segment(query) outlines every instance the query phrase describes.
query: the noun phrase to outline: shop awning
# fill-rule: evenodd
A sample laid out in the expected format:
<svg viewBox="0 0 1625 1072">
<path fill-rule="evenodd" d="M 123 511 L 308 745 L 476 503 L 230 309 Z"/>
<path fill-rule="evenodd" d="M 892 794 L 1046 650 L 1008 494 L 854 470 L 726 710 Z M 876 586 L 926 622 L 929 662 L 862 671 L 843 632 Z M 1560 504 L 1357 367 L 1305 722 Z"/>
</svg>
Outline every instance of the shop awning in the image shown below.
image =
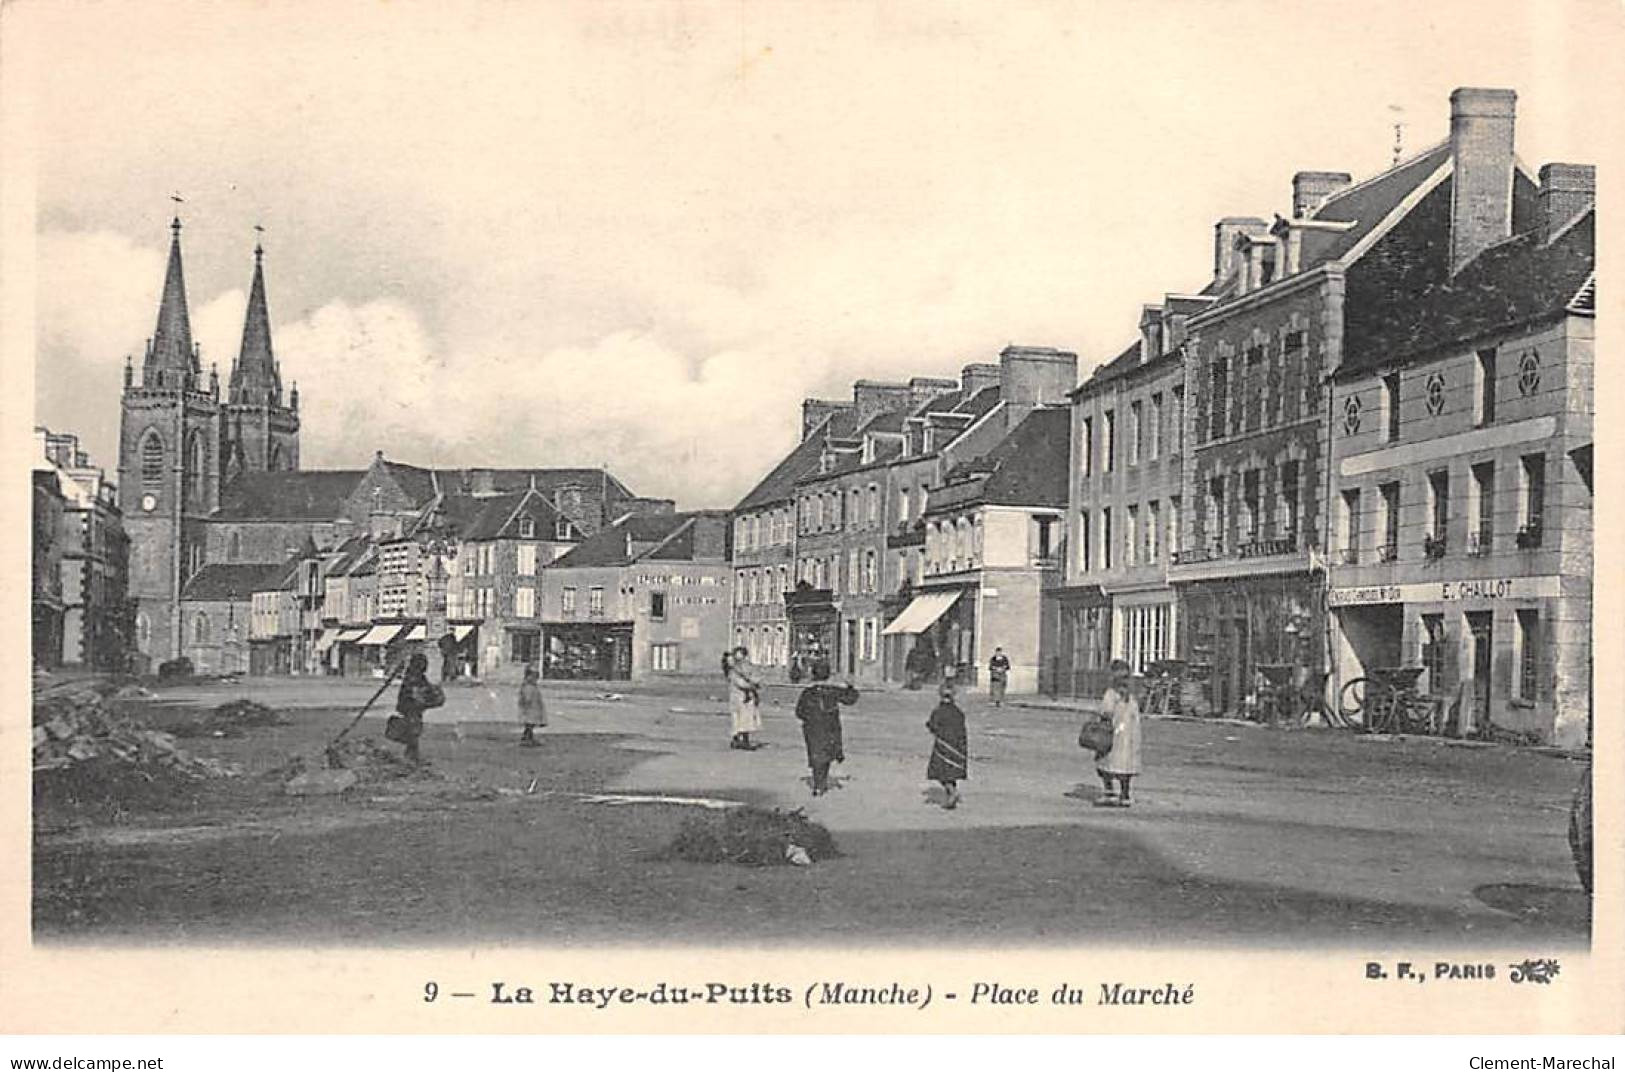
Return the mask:
<svg viewBox="0 0 1625 1072">
<path fill-rule="evenodd" d="M 408 627 L 398 624 L 373 626 L 358 642 L 362 646 L 381 646 L 386 645 L 392 641 Z"/>
<path fill-rule="evenodd" d="M 358 641 L 367 635 L 370 630 L 365 627 L 360 628 L 348 628 L 341 631 L 338 636 L 337 640 L 341 643 L 352 643 Z"/>
<path fill-rule="evenodd" d="M 960 595 L 960 591 L 945 592 L 929 592 L 916 596 L 897 618 L 882 630 L 883 635 L 917 634 L 925 631 L 953 605 Z"/>
<path fill-rule="evenodd" d="M 315 652 L 324 653 L 339 639 L 340 631 L 335 628 L 329 628 L 324 630 L 315 643 Z"/>
<path fill-rule="evenodd" d="M 425 624 L 421 623 L 413 626 L 408 634 L 402 639 L 406 642 L 421 641 L 426 640 L 427 636 Z"/>
<path fill-rule="evenodd" d="M 476 628 L 473 624 L 460 624 L 453 626 L 453 633 L 455 640 L 460 642 L 467 638 Z"/>
</svg>

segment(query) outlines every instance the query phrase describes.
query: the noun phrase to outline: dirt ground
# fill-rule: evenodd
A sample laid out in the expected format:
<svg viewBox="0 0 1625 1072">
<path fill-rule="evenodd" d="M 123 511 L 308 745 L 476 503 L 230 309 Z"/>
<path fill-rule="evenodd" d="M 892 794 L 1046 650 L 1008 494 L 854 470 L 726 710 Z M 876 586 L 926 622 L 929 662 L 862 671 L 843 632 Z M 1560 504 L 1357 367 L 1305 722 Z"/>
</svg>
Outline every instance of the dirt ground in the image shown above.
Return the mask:
<svg viewBox="0 0 1625 1072">
<path fill-rule="evenodd" d="M 1050 714 L 1031 712 L 976 719 L 965 819 L 932 806 L 919 777 L 912 709 L 892 713 L 878 697 L 850 725 L 848 750 L 863 749 L 845 788 L 813 805 L 800 794 L 798 742 L 782 729 L 760 755 L 729 754 L 711 740 L 725 723 L 706 710 L 704 696 L 642 696 L 599 704 L 584 691 L 545 732 L 543 748 L 518 749 L 512 724 L 469 718 L 431 724 L 425 744 L 433 776 L 362 783 L 340 797 L 287 797 L 273 773 L 295 754 L 314 756 L 348 716 L 344 707 L 284 706 L 282 724 L 182 743 L 201 754 L 242 765 L 243 775 L 116 811 L 55 806 L 35 817 L 34 874 L 35 937 L 42 942 L 447 944 L 494 940 L 554 944 L 773 942 L 1014 944 L 1231 942 L 1358 944 L 1373 937 L 1576 945 L 1589 940 L 1589 904 L 1543 829 L 1559 830 L 1575 764 L 1507 749 L 1453 750 L 1431 742 L 1355 742 L 1347 736 L 1170 724 L 1147 727 L 1159 771 L 1142 812 L 1106 818 L 1089 804 L 1089 779 L 1002 779 L 1001 762 L 1016 767 L 1028 740 L 1048 739 Z M 758 804 L 803 804 L 835 832 L 842 857 L 807 868 L 688 864 L 659 858 L 692 805 L 593 800 L 605 789 L 628 795 L 705 795 Z M 1304 876 L 1329 851 L 1383 880 L 1333 886 Z M 1533 814 L 1533 826 L 1457 832 L 1462 807 L 1486 816 Z M 189 717 L 183 692 L 142 708 L 154 726 Z M 356 733 L 376 738 L 380 724 L 368 718 Z M 1458 860 L 1436 859 L 1454 842 Z"/>
</svg>

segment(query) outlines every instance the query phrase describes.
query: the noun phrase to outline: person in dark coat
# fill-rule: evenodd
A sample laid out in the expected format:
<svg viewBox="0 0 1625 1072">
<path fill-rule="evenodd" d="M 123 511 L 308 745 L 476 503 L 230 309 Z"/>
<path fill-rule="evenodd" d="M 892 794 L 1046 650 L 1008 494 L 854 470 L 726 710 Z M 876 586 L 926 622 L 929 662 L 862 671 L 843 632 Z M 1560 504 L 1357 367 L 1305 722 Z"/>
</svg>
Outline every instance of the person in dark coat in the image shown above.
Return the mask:
<svg viewBox="0 0 1625 1072">
<path fill-rule="evenodd" d="M 425 710 L 443 705 L 444 695 L 441 690 L 427 679 L 428 658 L 420 652 L 410 656 L 398 693 L 396 709 L 402 721 L 400 738 L 405 750 L 405 757 L 413 763 L 420 762 L 419 744 L 423 731 L 423 714 Z"/>
<path fill-rule="evenodd" d="M 989 664 L 990 700 L 995 707 L 1002 707 L 1008 681 L 1011 664 L 1001 647 L 996 647 Z"/>
<path fill-rule="evenodd" d="M 829 685 L 830 667 L 826 660 L 818 659 L 812 666 L 813 683 L 804 689 L 796 704 L 795 715 L 801 722 L 812 779 L 812 794 L 817 797 L 827 791 L 829 770 L 832 763 L 844 762 L 844 744 L 839 707 L 856 703 L 860 695 L 850 681 L 843 686 Z"/>
<path fill-rule="evenodd" d="M 940 686 L 938 704 L 931 714 L 926 725 L 933 736 L 933 746 L 927 769 L 927 778 L 943 785 L 946 795 L 944 808 L 950 810 L 956 808 L 959 801 L 958 783 L 968 778 L 968 745 L 964 712 L 956 705 L 952 681 L 946 681 Z"/>
</svg>

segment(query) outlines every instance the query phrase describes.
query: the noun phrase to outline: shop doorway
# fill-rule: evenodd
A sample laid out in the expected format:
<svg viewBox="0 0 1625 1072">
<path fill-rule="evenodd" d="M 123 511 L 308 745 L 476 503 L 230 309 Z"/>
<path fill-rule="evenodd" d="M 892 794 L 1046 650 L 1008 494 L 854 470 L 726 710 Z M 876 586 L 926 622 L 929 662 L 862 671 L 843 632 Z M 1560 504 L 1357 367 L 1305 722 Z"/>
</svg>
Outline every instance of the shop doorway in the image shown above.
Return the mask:
<svg viewBox="0 0 1625 1072">
<path fill-rule="evenodd" d="M 857 671 L 858 635 L 859 622 L 855 619 L 847 619 L 845 623 L 845 634 L 844 651 L 845 673 L 850 677 L 855 675 Z"/>
<path fill-rule="evenodd" d="M 1493 646 L 1493 612 L 1480 611 L 1466 613 L 1470 663 L 1473 677 L 1472 698 L 1472 708 L 1475 728 L 1482 731 L 1491 725 Z"/>
<path fill-rule="evenodd" d="M 1248 618 L 1227 616 L 1219 618 L 1218 641 L 1218 665 L 1215 673 L 1218 694 L 1215 698 L 1217 710 L 1222 714 L 1234 715 L 1241 709 L 1243 697 L 1247 696 L 1250 658 L 1250 631 Z"/>
<path fill-rule="evenodd" d="M 1397 668 L 1403 666 L 1402 643 L 1404 620 L 1404 604 L 1393 603 L 1342 608 L 1338 613 L 1339 632 L 1341 639 L 1339 654 L 1339 680 L 1345 682 L 1368 676 L 1376 669 Z"/>
</svg>

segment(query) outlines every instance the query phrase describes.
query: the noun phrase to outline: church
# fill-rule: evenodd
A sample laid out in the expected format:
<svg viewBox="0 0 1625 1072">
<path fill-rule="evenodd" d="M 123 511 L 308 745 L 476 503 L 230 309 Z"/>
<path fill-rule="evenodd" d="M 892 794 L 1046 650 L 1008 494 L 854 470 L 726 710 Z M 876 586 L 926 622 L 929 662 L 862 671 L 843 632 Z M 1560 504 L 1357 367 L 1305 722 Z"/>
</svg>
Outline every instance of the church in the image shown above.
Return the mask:
<svg viewBox="0 0 1625 1072">
<path fill-rule="evenodd" d="M 547 537 L 573 544 L 631 514 L 668 513 L 675 507 L 669 500 L 640 498 L 603 468 L 426 468 L 388 460 L 380 450 L 366 469 L 310 470 L 300 468 L 300 397 L 296 382 L 285 392 L 272 342 L 262 246 L 257 244 L 241 343 L 223 392 L 214 364 L 205 373 L 201 351 L 192 337 L 182 259 L 181 221 L 175 218 L 155 328 L 146 346 L 138 380 L 129 356 L 124 368 L 119 447 L 119 497 L 130 542 L 129 595 L 134 604 L 137 659 L 148 670 L 185 654 L 200 672 L 240 672 L 248 668 L 249 610 L 254 592 L 283 586 L 299 560 L 336 558 L 357 545 L 405 540 L 433 525 L 444 531 L 447 520 L 480 513 L 471 507 L 517 497 L 547 508 Z"/>
</svg>

